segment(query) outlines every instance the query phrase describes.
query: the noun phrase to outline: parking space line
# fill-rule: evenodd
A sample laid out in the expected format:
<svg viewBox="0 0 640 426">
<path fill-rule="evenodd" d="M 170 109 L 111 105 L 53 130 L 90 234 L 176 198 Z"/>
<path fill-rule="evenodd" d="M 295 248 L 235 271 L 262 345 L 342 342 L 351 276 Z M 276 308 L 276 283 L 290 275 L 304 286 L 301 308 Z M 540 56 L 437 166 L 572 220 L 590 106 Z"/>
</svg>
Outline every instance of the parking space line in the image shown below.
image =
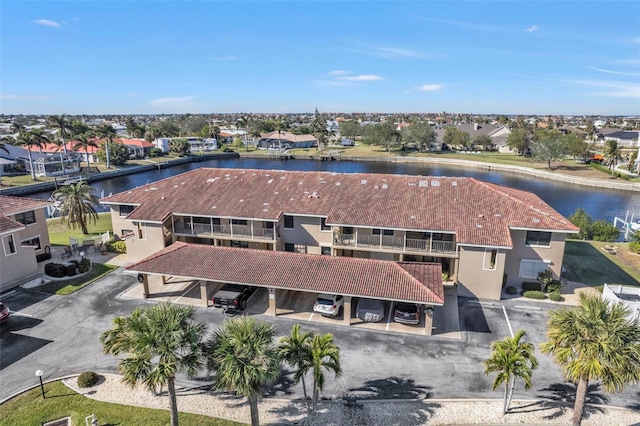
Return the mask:
<svg viewBox="0 0 640 426">
<path fill-rule="evenodd" d="M 514 335 L 509 318 L 507 314 L 506 308 L 503 305 L 502 307 L 503 311 L 507 322 L 511 337 L 514 337 Z"/>
<path fill-rule="evenodd" d="M 390 302 L 390 306 L 389 313 L 387 320 L 386 331 L 390 330 L 389 329 L 390 324 L 391 320 L 391 317 L 393 309 L 393 302 Z"/>
<path fill-rule="evenodd" d="M 313 317 L 315 312 L 312 312 L 309 317 L 308 320 L 309 321 L 311 321 Z"/>
<path fill-rule="evenodd" d="M 0 300 L 2 300 L 11 296 L 17 292 L 15 290 L 11 290 L 10 292 L 4 293 L 0 296 Z"/>
<path fill-rule="evenodd" d="M 199 281 L 194 282 L 196 283 L 192 283 L 192 285 L 187 288 L 173 303 L 178 303 L 179 300 L 192 289 L 197 285 L 199 285 Z"/>
</svg>

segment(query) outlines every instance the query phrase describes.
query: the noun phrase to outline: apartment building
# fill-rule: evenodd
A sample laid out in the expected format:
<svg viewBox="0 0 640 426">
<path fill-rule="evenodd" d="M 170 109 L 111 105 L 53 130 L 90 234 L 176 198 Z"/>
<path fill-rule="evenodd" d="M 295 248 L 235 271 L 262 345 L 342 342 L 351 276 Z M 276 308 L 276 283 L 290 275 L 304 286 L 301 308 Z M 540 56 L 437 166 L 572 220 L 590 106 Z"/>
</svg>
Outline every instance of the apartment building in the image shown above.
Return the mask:
<svg viewBox="0 0 640 426">
<path fill-rule="evenodd" d="M 561 272 L 566 234 L 579 232 L 577 228 L 533 193 L 465 177 L 434 177 L 375 174 L 201 168 L 138 188 L 104 198 L 101 202 L 110 206 L 114 232 L 125 237 L 129 261 L 137 262 L 177 242 L 282 252 L 291 252 L 389 262 L 439 264 L 442 271 L 456 284 L 460 295 L 488 299 L 500 299 L 503 285 L 520 285 L 524 281 L 535 280 L 539 271 L 550 269 L 557 278 Z M 199 260 L 186 258 L 185 264 Z"/>
<path fill-rule="evenodd" d="M 45 214 L 45 208 L 53 203 L 47 201 L 27 198 L 6 196 L 0 196 L 0 262 L 0 291 L 4 291 L 23 283 L 39 271 L 35 255 L 47 252 L 51 249 Z"/>
</svg>

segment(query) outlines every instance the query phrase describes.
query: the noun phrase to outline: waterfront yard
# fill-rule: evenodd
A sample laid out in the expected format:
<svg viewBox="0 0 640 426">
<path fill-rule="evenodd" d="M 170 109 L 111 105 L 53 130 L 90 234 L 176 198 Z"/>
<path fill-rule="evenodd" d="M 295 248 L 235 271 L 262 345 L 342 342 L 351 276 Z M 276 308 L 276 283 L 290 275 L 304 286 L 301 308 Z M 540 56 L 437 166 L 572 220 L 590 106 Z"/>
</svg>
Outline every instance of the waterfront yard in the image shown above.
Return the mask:
<svg viewBox="0 0 640 426">
<path fill-rule="evenodd" d="M 70 416 L 73 425 L 85 425 L 85 417 L 95 414 L 100 425 L 165 425 L 169 423 L 169 414 L 168 410 L 152 409 L 97 401 L 83 396 L 70 389 L 60 382 L 60 381 L 44 384 L 46 398 L 42 399 L 40 387 L 37 387 L 8 401 L 0 406 L 0 418 L 4 424 L 22 426 L 40 425 L 47 422 Z M 187 426 L 191 425 L 196 426 L 204 425 L 213 426 L 233 426 L 241 424 L 235 422 L 201 415 L 179 412 L 179 419 L 180 425 Z"/>
<path fill-rule="evenodd" d="M 110 212 L 98 213 L 98 219 L 95 224 L 89 220 L 88 227 L 89 235 L 84 235 L 79 228 L 73 229 L 69 227 L 66 221 L 63 223 L 60 217 L 47 219 L 47 224 L 51 245 L 70 245 L 69 238 L 70 237 L 81 239 L 85 238 L 89 239 L 92 237 L 97 236 L 108 231 L 113 234 Z"/>
<path fill-rule="evenodd" d="M 627 243 L 615 243 L 619 248 L 618 253 L 614 255 L 605 252 L 602 247 L 612 244 L 592 241 L 576 241 L 568 240 L 565 249 L 564 265 L 567 270 L 565 274 L 567 279 L 592 286 L 602 290 L 603 284 L 620 284 L 630 286 L 640 286 L 640 256 L 629 251 Z"/>
</svg>

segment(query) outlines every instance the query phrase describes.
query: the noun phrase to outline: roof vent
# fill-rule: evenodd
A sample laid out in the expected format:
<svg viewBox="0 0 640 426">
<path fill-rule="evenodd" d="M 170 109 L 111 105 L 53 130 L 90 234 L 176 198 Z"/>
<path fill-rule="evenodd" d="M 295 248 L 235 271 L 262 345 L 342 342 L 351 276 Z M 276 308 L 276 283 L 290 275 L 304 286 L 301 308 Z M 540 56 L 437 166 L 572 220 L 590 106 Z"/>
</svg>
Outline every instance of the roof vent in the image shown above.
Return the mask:
<svg viewBox="0 0 640 426">
<path fill-rule="evenodd" d="M 212 183 L 216 181 L 214 180 L 216 179 L 210 178 L 205 182 L 210 183 Z"/>
<path fill-rule="evenodd" d="M 415 215 L 411 215 L 410 218 L 412 219 L 416 219 L 416 216 Z"/>
<path fill-rule="evenodd" d="M 265 206 L 268 206 L 270 204 L 266 202 L 262 204 Z"/>
<path fill-rule="evenodd" d="M 439 187 L 440 185 L 440 181 L 436 180 L 432 180 L 434 181 L 431 181 L 431 186 L 434 187 Z"/>
<path fill-rule="evenodd" d="M 279 178 L 284 179 L 286 178 L 286 177 L 284 175 Z"/>
<path fill-rule="evenodd" d="M 388 185 L 386 183 L 382 185 L 382 189 L 388 189 Z"/>
<path fill-rule="evenodd" d="M 266 182 L 269 184 L 271 184 L 273 181 L 273 179 L 270 179 Z"/>
<path fill-rule="evenodd" d="M 311 195 L 307 196 L 310 198 L 319 198 L 319 194 L 318 196 L 317 192 L 314 191 Z"/>
<path fill-rule="evenodd" d="M 414 182 L 409 182 L 408 185 L 411 186 L 416 186 L 416 183 Z"/>
<path fill-rule="evenodd" d="M 483 214 L 479 214 L 478 217 L 481 218 L 485 218 L 485 215 Z"/>
<path fill-rule="evenodd" d="M 418 186 L 421 187 L 427 187 L 428 185 L 428 181 L 421 181 L 423 180 L 419 181 Z"/>
<path fill-rule="evenodd" d="M 341 182 L 336 182 L 336 186 L 341 186 Z"/>
<path fill-rule="evenodd" d="M 453 186 L 457 186 L 457 182 L 456 181 L 452 181 L 451 184 Z"/>
<path fill-rule="evenodd" d="M 365 179 L 363 179 L 359 182 L 363 185 L 365 185 L 367 182 L 367 180 Z"/>
<path fill-rule="evenodd" d="M 218 207 L 214 205 L 213 207 L 212 205 L 212 209 L 216 209 Z"/>
<path fill-rule="evenodd" d="M 277 191 L 275 191 L 274 194 L 277 195 L 280 193 Z"/>
<path fill-rule="evenodd" d="M 480 224 L 476 224 L 476 228 L 481 228 L 484 227 Z"/>
<path fill-rule="evenodd" d="M 538 223 L 541 221 L 537 218 L 533 218 L 532 220 L 534 223 Z"/>
<path fill-rule="evenodd" d="M 245 201 L 242 199 L 239 200 L 240 204 L 241 203 Z"/>
<path fill-rule="evenodd" d="M 501 217 L 501 214 L 499 213 L 494 214 L 495 217 Z"/>
</svg>

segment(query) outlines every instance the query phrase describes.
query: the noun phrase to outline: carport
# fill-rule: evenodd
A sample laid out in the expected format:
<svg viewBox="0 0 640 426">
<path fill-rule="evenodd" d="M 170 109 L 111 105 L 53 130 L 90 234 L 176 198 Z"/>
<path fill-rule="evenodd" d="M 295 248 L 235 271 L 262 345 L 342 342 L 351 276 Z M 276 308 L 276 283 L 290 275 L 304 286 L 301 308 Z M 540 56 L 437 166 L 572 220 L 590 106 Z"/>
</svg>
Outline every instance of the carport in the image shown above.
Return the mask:
<svg viewBox="0 0 640 426">
<path fill-rule="evenodd" d="M 226 283 L 240 284 L 266 288 L 268 292 L 268 305 L 267 314 L 277 316 L 278 292 L 287 291 L 339 294 L 344 296 L 344 313 L 352 313 L 351 299 L 356 297 L 415 303 L 429 306 L 441 306 L 445 303 L 440 263 L 395 262 L 367 259 L 301 254 L 297 253 L 236 248 L 176 242 L 162 250 L 126 268 L 130 272 L 137 273 L 144 297 L 153 297 L 149 284 L 151 276 L 157 281 L 159 276 L 162 287 L 170 282 L 199 283 L 201 304 L 206 306 L 211 287 Z M 432 310 L 425 309 L 425 334 L 431 334 Z M 343 325 L 351 325 L 351 315 L 344 314 Z"/>
</svg>

